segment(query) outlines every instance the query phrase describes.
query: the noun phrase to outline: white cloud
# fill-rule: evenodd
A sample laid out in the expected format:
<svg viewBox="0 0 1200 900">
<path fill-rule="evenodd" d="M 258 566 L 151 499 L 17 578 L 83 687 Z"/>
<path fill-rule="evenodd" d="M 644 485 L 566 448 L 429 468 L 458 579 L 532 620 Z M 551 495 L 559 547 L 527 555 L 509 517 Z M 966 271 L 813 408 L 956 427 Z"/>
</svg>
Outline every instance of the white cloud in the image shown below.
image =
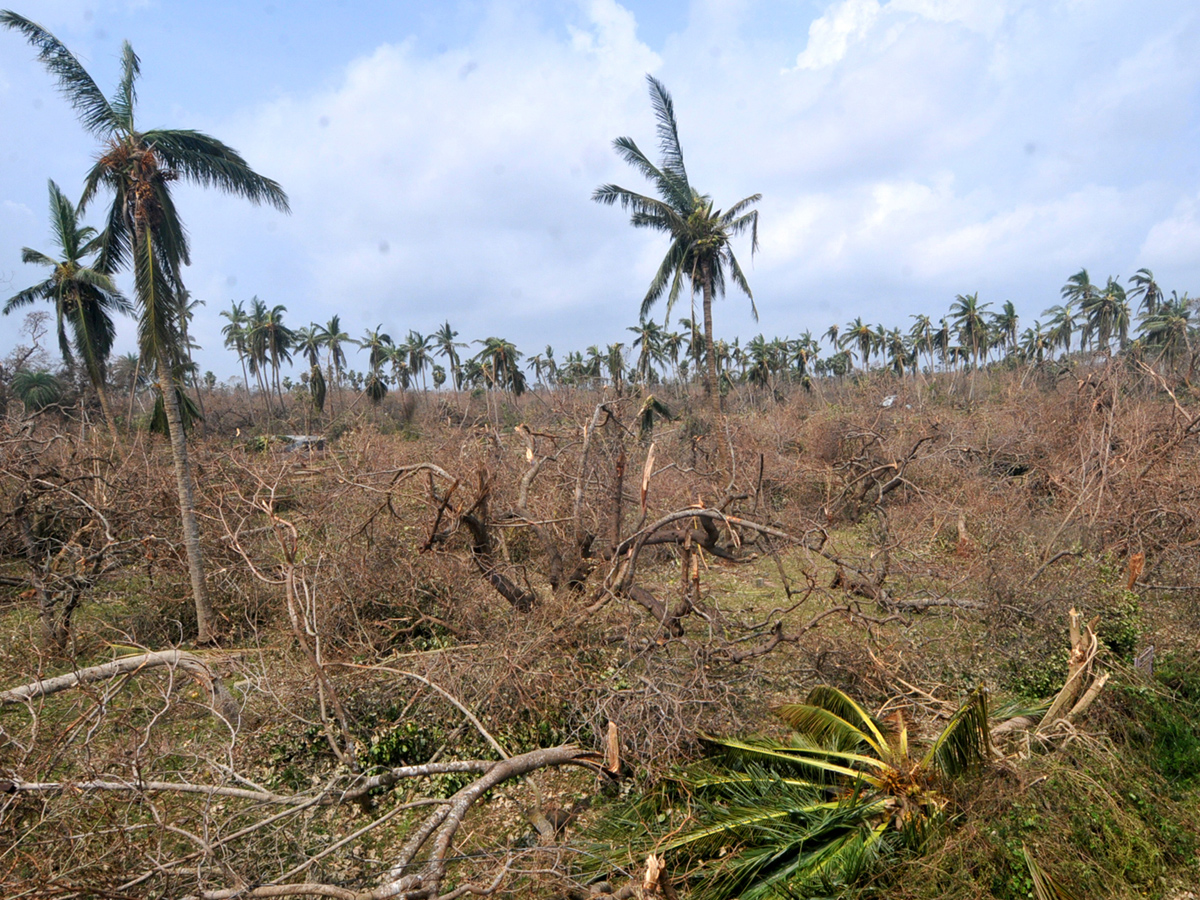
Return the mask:
<svg viewBox="0 0 1200 900">
<path fill-rule="evenodd" d="M 1167 266 L 1195 265 L 1196 260 L 1200 259 L 1200 194 L 1183 198 L 1170 216 L 1152 225 L 1140 249 L 1139 257 L 1145 260 L 1145 265 L 1152 268 Z"/>
<path fill-rule="evenodd" d="M 815 70 L 831 66 L 844 58 L 851 43 L 862 39 L 879 17 L 881 7 L 877 0 L 843 0 L 830 8 L 826 14 L 814 20 L 809 27 L 808 42 L 804 51 L 798 55 L 795 66 L 799 70 Z"/>
</svg>

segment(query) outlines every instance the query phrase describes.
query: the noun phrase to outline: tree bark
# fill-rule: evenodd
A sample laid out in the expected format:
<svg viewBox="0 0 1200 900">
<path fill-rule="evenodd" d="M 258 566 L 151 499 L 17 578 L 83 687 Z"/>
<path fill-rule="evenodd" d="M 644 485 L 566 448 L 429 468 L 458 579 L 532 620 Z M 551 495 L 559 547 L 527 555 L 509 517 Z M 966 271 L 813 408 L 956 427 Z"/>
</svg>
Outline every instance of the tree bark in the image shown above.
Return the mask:
<svg viewBox="0 0 1200 900">
<path fill-rule="evenodd" d="M 197 618 L 197 643 L 204 644 L 213 642 L 213 609 L 206 589 L 205 570 L 198 523 L 195 512 L 194 487 L 187 453 L 186 438 L 170 366 L 165 358 L 165 354 L 160 348 L 157 361 L 159 383 L 167 419 L 181 515 L 184 543 Z"/>
<path fill-rule="evenodd" d="M 727 475 L 733 477 L 733 462 L 731 453 L 727 444 L 718 378 L 713 332 L 712 311 L 713 288 L 711 261 L 705 260 L 701 266 L 701 275 L 703 299 L 704 334 L 706 359 L 705 390 L 712 407 L 713 421 L 722 468 Z"/>
</svg>

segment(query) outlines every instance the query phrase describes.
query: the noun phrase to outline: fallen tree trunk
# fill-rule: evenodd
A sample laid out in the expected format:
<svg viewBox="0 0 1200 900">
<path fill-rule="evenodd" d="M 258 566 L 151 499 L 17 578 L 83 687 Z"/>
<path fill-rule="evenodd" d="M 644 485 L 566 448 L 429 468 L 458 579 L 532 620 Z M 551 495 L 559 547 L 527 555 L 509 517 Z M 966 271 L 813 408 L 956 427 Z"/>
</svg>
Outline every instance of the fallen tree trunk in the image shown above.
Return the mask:
<svg viewBox="0 0 1200 900">
<path fill-rule="evenodd" d="M 185 651 L 167 650 L 118 658 L 109 662 L 46 679 L 39 680 L 0 693 L 0 704 L 26 703 L 34 699 L 62 692 L 82 685 L 110 680 L 123 675 L 135 675 L 152 669 L 165 667 L 182 670 L 201 685 L 209 697 L 214 711 L 233 725 L 239 721 L 240 710 L 236 701 L 220 679 L 202 659 Z"/>
</svg>

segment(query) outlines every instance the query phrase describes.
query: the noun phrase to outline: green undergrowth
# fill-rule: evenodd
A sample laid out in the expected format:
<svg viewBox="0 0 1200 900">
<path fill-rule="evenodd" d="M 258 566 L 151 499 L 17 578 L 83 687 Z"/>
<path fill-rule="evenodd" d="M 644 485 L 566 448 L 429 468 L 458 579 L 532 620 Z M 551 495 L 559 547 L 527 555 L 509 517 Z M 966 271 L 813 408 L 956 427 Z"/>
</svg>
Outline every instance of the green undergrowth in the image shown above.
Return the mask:
<svg viewBox="0 0 1200 900">
<path fill-rule="evenodd" d="M 930 839 L 923 852 L 877 873 L 869 882 L 841 896 L 858 900 L 972 900 L 979 898 L 1022 900 L 1035 897 L 1034 885 L 1021 848 L 1027 847 L 1040 866 L 1080 898 L 1172 898 L 1200 877 L 1200 679 L 1200 670 L 1171 658 L 1151 680 L 1129 673 L 1113 678 L 1081 735 L 1040 749 L 1035 743 L 1029 758 L 1007 762 L 972 783 L 961 785 L 956 800 L 957 812 Z"/>
</svg>

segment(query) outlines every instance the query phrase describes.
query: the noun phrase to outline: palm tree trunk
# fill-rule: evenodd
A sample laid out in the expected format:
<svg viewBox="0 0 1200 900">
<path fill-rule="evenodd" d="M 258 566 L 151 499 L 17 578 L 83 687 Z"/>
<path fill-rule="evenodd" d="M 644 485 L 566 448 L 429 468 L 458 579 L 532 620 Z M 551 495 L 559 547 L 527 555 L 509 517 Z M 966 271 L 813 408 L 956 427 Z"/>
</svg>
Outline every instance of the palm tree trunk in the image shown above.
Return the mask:
<svg viewBox="0 0 1200 900">
<path fill-rule="evenodd" d="M 161 348 L 157 357 L 158 379 L 167 420 L 181 514 L 185 550 L 197 617 L 197 643 L 204 644 L 212 642 L 214 612 L 206 589 L 204 564 L 197 518 L 195 512 L 194 487 L 187 454 L 186 438 L 170 366 Z"/>
<path fill-rule="evenodd" d="M 734 474 L 732 456 L 728 445 L 722 410 L 721 396 L 718 383 L 712 319 L 712 298 L 713 292 L 711 263 L 706 259 L 702 264 L 701 273 L 703 300 L 704 338 L 706 355 L 705 390 L 712 407 L 719 453 L 723 470 L 732 478 Z"/>
<path fill-rule="evenodd" d="M 129 407 L 127 419 L 127 432 L 128 436 L 132 437 L 133 429 L 133 416 L 137 390 L 137 386 L 140 375 L 140 371 L 142 359 L 142 354 L 139 353 L 130 385 L 130 392 Z"/>
</svg>

